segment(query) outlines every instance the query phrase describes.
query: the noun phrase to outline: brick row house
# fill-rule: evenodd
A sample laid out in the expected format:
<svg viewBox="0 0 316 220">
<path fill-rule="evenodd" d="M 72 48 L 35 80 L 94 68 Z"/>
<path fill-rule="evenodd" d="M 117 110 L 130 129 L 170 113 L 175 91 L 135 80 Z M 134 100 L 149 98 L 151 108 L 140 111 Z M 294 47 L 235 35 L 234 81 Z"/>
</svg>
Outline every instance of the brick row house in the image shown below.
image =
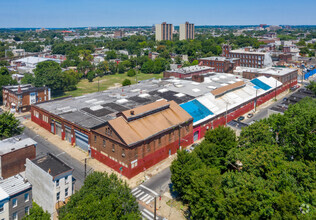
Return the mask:
<svg viewBox="0 0 316 220">
<path fill-rule="evenodd" d="M 11 112 L 23 112 L 30 111 L 30 106 L 37 103 L 47 101 L 51 99 L 51 92 L 50 88 L 46 87 L 33 87 L 33 86 L 29 84 L 24 84 L 26 85 L 21 85 L 3 86 L 3 103 L 5 107 L 10 108 Z"/>
</svg>

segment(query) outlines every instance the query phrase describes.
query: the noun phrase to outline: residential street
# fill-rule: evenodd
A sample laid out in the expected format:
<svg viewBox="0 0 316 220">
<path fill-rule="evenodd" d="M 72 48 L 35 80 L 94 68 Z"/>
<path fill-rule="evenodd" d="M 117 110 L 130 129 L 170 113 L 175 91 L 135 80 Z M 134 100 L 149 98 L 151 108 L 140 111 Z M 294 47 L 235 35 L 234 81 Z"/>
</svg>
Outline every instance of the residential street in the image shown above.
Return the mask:
<svg viewBox="0 0 316 220">
<path fill-rule="evenodd" d="M 63 151 L 40 136 L 35 134 L 33 131 L 26 127 L 25 126 L 24 133 L 25 134 L 33 139 L 38 143 L 36 149 L 36 155 L 37 157 L 48 153 L 52 153 L 53 154 L 59 158 L 73 168 L 74 168 L 73 175 L 73 176 L 76 180 L 75 187 L 76 190 L 78 190 L 82 187 L 84 180 L 84 166 L 83 162 L 81 162 L 75 159 Z M 91 172 L 91 168 L 87 166 L 87 171 Z"/>
</svg>

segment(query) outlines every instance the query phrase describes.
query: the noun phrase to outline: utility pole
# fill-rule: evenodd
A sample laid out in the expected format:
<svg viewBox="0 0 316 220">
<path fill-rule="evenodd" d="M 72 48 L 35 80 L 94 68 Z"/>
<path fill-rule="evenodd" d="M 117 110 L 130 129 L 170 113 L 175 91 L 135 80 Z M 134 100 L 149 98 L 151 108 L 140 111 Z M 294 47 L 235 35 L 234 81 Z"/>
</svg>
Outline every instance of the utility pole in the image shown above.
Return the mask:
<svg viewBox="0 0 316 220">
<path fill-rule="evenodd" d="M 226 101 L 226 124 L 225 124 L 227 127 L 227 115 L 228 107 L 228 103 Z"/>
<path fill-rule="evenodd" d="M 277 87 L 277 80 L 275 79 L 276 84 L 275 87 L 275 101 L 276 101 Z"/>
<path fill-rule="evenodd" d="M 86 179 L 86 175 L 87 165 L 87 158 L 85 158 L 84 171 L 84 179 Z"/>
<path fill-rule="evenodd" d="M 181 125 L 179 125 L 179 148 L 181 151 L 180 146 L 181 148 L 180 144 L 181 146 L 181 136 L 180 138 Z"/>
<path fill-rule="evenodd" d="M 257 93 L 258 89 L 256 89 L 256 93 L 255 104 L 255 109 L 254 109 L 256 113 L 257 100 Z"/>
<path fill-rule="evenodd" d="M 156 220 L 156 195 L 154 198 L 154 220 Z"/>
</svg>

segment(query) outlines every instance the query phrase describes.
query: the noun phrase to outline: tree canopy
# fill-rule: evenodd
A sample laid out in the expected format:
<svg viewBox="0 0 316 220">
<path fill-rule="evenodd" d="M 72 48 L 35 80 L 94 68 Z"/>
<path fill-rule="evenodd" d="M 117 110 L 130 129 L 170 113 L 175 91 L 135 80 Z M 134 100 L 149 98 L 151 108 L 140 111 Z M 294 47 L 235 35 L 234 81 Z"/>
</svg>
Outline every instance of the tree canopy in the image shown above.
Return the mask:
<svg viewBox="0 0 316 220">
<path fill-rule="evenodd" d="M 108 175 L 107 173 L 95 172 L 87 176 L 87 177 L 82 188 L 72 196 L 69 202 L 59 210 L 59 219 L 63 220 L 74 219 L 114 219 L 112 220 L 121 219 L 140 219 L 140 213 L 138 209 L 138 204 L 132 194 L 130 189 L 124 181 L 124 183 L 114 174 Z"/>
<path fill-rule="evenodd" d="M 231 128 L 221 127 L 208 131 L 202 143 L 191 153 L 184 151 L 178 151 L 178 158 L 173 161 L 171 166 L 173 189 L 178 192 L 181 200 L 189 206 L 191 219 L 316 219 L 316 137 L 315 133 L 316 123 L 316 99 L 306 98 L 295 105 L 291 105 L 284 115 L 272 115 L 267 119 L 259 121 L 243 129 L 238 140 Z"/>
<path fill-rule="evenodd" d="M 4 112 L 3 114 L 0 114 L 0 139 L 8 138 L 22 133 L 23 129 L 23 127 L 20 127 L 20 122 L 19 120 L 15 118 L 13 114 L 8 112 Z"/>
<path fill-rule="evenodd" d="M 45 213 L 44 211 L 41 207 L 34 202 L 32 203 L 32 207 L 29 211 L 29 214 L 24 216 L 23 219 L 24 220 L 50 220 L 50 214 L 46 211 Z"/>
</svg>

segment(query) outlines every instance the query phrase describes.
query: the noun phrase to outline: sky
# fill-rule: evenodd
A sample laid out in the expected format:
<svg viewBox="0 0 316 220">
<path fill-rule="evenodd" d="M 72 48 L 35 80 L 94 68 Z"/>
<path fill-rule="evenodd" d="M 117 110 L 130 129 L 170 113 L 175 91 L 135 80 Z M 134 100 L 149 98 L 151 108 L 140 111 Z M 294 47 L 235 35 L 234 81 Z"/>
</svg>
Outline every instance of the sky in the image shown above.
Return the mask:
<svg viewBox="0 0 316 220">
<path fill-rule="evenodd" d="M 150 26 L 156 23 L 166 22 L 176 25 L 188 21 L 197 25 L 256 25 L 261 24 L 278 25 L 282 24 L 287 25 L 316 25 L 316 19 L 315 15 L 316 7 L 316 0 L 198 0 L 183 0 L 179 1 L 171 0 L 157 0 L 155 1 L 147 0 L 46 0 L 0 0 L 0 28 L 57 28 L 80 27 L 134 26 Z"/>
</svg>

